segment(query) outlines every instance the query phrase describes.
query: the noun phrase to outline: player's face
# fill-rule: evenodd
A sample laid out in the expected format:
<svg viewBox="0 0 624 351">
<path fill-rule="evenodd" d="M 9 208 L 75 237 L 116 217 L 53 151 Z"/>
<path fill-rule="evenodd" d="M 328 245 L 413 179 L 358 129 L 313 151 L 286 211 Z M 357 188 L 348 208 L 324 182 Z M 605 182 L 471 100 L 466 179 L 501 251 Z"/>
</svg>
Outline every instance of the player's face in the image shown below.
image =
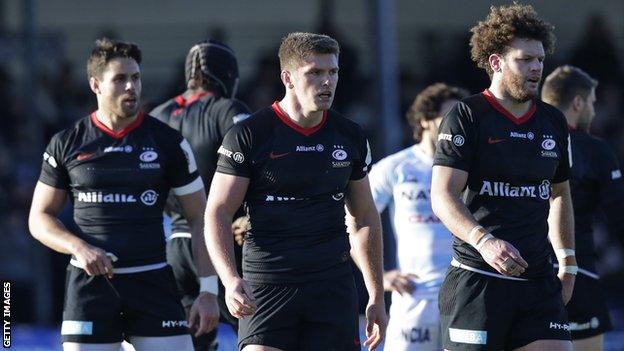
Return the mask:
<svg viewBox="0 0 624 351">
<path fill-rule="evenodd" d="M 591 123 L 595 115 L 594 104 L 596 100 L 595 93 L 595 89 L 592 88 L 586 99 L 584 99 L 584 104 L 579 116 L 577 124 L 577 128 L 582 129 L 580 130 L 588 131 L 591 125 Z"/>
<path fill-rule="evenodd" d="M 304 111 L 324 111 L 330 109 L 333 101 L 338 79 L 338 57 L 334 54 L 312 54 L 305 58 L 297 68 L 293 70 L 291 77 L 291 81 L 296 96 Z"/>
<path fill-rule="evenodd" d="M 509 96 L 517 102 L 525 102 L 537 97 L 538 93 L 539 84 L 541 80 L 545 55 L 544 49 L 542 43 L 536 40 L 515 38 L 510 44 L 507 53 L 503 56 L 502 71 L 502 77 L 503 87 Z"/>
<path fill-rule="evenodd" d="M 139 109 L 141 90 L 140 70 L 139 66 L 135 60 L 130 58 L 115 58 L 108 62 L 100 80 L 98 80 L 98 89 L 96 92 L 99 96 L 98 100 L 99 108 L 121 117 L 132 117 L 136 115 Z"/>
</svg>

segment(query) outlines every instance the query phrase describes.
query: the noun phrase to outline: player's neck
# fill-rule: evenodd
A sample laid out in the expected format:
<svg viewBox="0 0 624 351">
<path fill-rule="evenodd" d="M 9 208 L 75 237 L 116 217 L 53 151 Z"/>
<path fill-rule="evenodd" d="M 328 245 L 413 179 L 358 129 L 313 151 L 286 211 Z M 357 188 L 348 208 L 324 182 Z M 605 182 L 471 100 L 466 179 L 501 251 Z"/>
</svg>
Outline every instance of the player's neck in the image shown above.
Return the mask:
<svg viewBox="0 0 624 351">
<path fill-rule="evenodd" d="M 522 117 L 531 107 L 534 101 L 531 100 L 523 102 L 519 102 L 511 97 L 508 92 L 504 88 L 502 82 L 498 82 L 493 79 L 492 83 L 488 89 L 501 106 L 502 106 L 511 114 L 515 117 L 518 118 Z"/>
<path fill-rule="evenodd" d="M 282 110 L 294 123 L 303 128 L 312 128 L 318 125 L 322 121 L 323 117 L 324 111 L 305 111 L 297 99 L 287 94 L 280 102 L 279 100 L 279 105 Z"/>
<path fill-rule="evenodd" d="M 434 138 L 428 132 L 424 132 L 421 141 L 417 144 L 419 148 L 423 151 L 423 153 L 432 158 L 434 157 L 435 151 L 435 144 L 436 142 Z"/>
<path fill-rule="evenodd" d="M 125 117 L 119 116 L 113 113 L 105 111 L 99 108 L 96 112 L 96 118 L 109 129 L 116 132 L 123 129 L 134 122 L 137 119 L 138 113 L 130 117 Z"/>
</svg>

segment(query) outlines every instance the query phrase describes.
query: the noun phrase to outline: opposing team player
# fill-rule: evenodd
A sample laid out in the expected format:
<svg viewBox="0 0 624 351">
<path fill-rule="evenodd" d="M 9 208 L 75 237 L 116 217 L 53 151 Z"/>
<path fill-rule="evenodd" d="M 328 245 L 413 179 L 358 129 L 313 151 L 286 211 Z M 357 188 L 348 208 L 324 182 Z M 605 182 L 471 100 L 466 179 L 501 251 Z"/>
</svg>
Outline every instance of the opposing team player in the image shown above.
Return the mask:
<svg viewBox="0 0 624 351">
<path fill-rule="evenodd" d="M 481 93 L 462 100 L 445 117 L 440 127 L 433 169 L 432 190 L 432 205 L 436 214 L 454 235 L 454 259 L 441 288 L 439 300 L 444 348 L 450 350 L 571 350 L 570 334 L 564 305 L 571 296 L 577 267 L 573 253 L 574 245 L 573 217 L 569 186 L 568 135 L 565 118 L 558 109 L 537 99 L 545 54 L 553 50 L 554 38 L 551 26 L 541 20 L 530 5 L 513 4 L 508 6 L 492 7 L 489 16 L 472 28 L 471 49 L 473 60 L 488 73 L 491 79 L 491 86 Z M 554 274 L 549 258 L 550 248 L 549 239 L 560 254 L 558 276 Z"/>
<path fill-rule="evenodd" d="M 592 228 L 594 217 L 599 209 L 606 215 L 612 229 L 620 235 L 620 240 L 624 243 L 624 218 L 621 213 L 624 206 L 624 185 L 616 156 L 605 141 L 588 134 L 590 125 L 594 115 L 595 92 L 598 82 L 581 69 L 573 66 L 561 66 L 554 70 L 545 80 L 542 90 L 542 100 L 560 109 L 566 117 L 570 129 L 571 171 L 570 183 L 575 219 L 575 239 L 576 255 L 579 267 L 573 294 L 567 308 L 574 349 L 580 351 L 599 351 L 603 349 L 603 333 L 613 329 L 595 264 L 596 258 Z"/>
<path fill-rule="evenodd" d="M 215 170 L 218 156 L 217 151 L 225 134 L 233 124 L 249 117 L 249 109 L 241 102 L 234 99 L 238 82 L 238 64 L 233 50 L 225 44 L 214 40 L 209 40 L 193 45 L 187 55 L 185 66 L 185 77 L 187 84 L 187 89 L 183 94 L 169 100 L 154 109 L 150 114 L 178 130 L 188 140 L 197 161 L 198 170 L 205 184 L 210 184 Z M 167 243 L 167 261 L 172 267 L 185 309 L 188 311 L 198 296 L 210 300 L 213 315 L 218 313 L 215 297 L 218 293 L 216 275 L 198 280 L 192 252 L 192 239 L 188 223 L 174 197 L 170 196 L 166 210 L 172 221 L 171 235 Z M 216 350 L 216 329 L 210 333 L 192 339 L 197 351 Z M 237 319 L 229 315 L 221 294 L 219 301 L 220 313 L 232 325 L 237 326 Z M 236 257 L 240 257 L 239 249 Z"/>
<path fill-rule="evenodd" d="M 166 261 L 162 214 L 170 188 L 176 196 L 189 223 L 190 232 L 201 239 L 205 194 L 190 145 L 176 130 L 140 111 L 141 82 L 140 71 L 141 53 L 137 45 L 106 39 L 97 40 L 87 64 L 90 88 L 97 97 L 98 109 L 53 137 L 46 149 L 40 177 L 34 192 L 29 221 L 30 230 L 35 238 L 56 251 L 73 255 L 67 270 L 66 295 L 61 332 L 64 350 L 109 351 L 118 350 L 122 339 L 128 339 L 137 350 L 193 350 L 192 343 L 171 270 Z M 213 329 L 217 321 L 208 311 L 204 301 L 198 300 L 191 309 L 190 320 L 198 321 L 197 332 L 201 334 Z M 70 233 L 57 219 L 68 194 L 74 206 L 74 218 L 81 231 Z M 213 274 L 205 248 L 195 256 L 201 277 Z"/>
<path fill-rule="evenodd" d="M 309 33 L 292 33 L 283 39 L 279 52 L 282 81 L 286 90 L 284 98 L 232 127 L 227 134 L 219 151 L 220 156 L 211 187 L 206 212 L 206 238 L 211 258 L 226 289 L 226 302 L 231 313 L 239 318 L 239 348 L 247 350 L 359 350 L 357 298 L 349 261 L 350 239 L 355 258 L 362 270 L 370 299 L 366 309 L 367 323 L 367 340 L 363 343 L 373 349 L 379 344 L 385 332 L 386 318 L 383 300 L 380 223 L 371 195 L 367 174 L 370 163 L 370 150 L 360 127 L 330 109 L 338 79 L 339 44 L 328 36 Z M 231 217 L 244 199 L 251 227 L 245 239 L 243 262 L 243 279 L 237 274 L 232 254 Z M 345 204 L 356 219 L 357 230 L 348 237 L 345 227 Z"/>
<path fill-rule="evenodd" d="M 393 292 L 387 335 L 384 347 L 389 350 L 403 350 L 436 351 L 441 349 L 440 328 L 438 305 L 438 291 L 452 257 L 452 236 L 432 211 L 430 200 L 431 170 L 438 132 L 438 127 L 443 117 L 457 101 L 469 95 L 465 90 L 442 83 L 437 83 L 426 88 L 417 96 L 407 114 L 407 120 L 412 128 L 415 145 L 383 159 L 373 166 L 369 176 L 372 193 L 377 209 L 380 213 L 389 206 L 397 249 L 397 268 L 384 273 L 384 289 Z"/>
</svg>

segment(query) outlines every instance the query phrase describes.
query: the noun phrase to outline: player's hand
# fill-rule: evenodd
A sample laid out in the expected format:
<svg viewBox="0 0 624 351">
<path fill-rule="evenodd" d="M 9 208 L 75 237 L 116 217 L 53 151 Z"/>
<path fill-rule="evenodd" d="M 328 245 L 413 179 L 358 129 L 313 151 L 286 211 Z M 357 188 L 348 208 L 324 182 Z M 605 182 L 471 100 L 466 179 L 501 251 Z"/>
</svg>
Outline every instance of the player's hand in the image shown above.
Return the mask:
<svg viewBox="0 0 624 351">
<path fill-rule="evenodd" d="M 198 337 L 213 330 L 218 325 L 219 317 L 219 310 L 217 296 L 207 292 L 201 292 L 192 305 L 189 314 L 188 320 L 189 328 L 194 331 L 194 336 Z"/>
<path fill-rule="evenodd" d="M 416 279 L 419 277 L 415 274 L 411 273 L 404 274 L 395 269 L 385 272 L 383 277 L 384 291 L 397 291 L 400 295 L 406 294 L 410 294 L 414 291 L 415 287 L 412 279 Z"/>
<path fill-rule="evenodd" d="M 113 267 L 111 257 L 109 257 L 105 251 L 99 248 L 84 242 L 74 250 L 73 255 L 82 266 L 88 275 L 92 276 L 99 275 L 106 275 L 110 278 L 113 278 Z"/>
<path fill-rule="evenodd" d="M 369 348 L 367 350 L 375 350 L 385 336 L 387 324 L 387 317 L 383 300 L 378 302 L 370 301 L 366 309 L 366 339 L 363 345 Z"/>
<path fill-rule="evenodd" d="M 225 287 L 225 301 L 228 309 L 231 315 L 239 319 L 251 315 L 255 313 L 256 307 L 255 299 L 249 285 L 242 278 L 238 278 L 226 286 Z"/>
<path fill-rule="evenodd" d="M 560 272 L 559 274 L 558 272 L 558 278 L 560 279 L 562 286 L 562 296 L 564 304 L 568 305 L 567 304 L 570 300 L 571 299 L 575 282 L 576 275 L 563 273 L 564 272 Z"/>
<path fill-rule="evenodd" d="M 518 250 L 513 245 L 506 241 L 496 238 L 492 238 L 485 242 L 479 251 L 485 261 L 498 272 L 507 276 L 518 276 L 522 274 L 528 266 L 528 264 L 521 256 Z"/>
<path fill-rule="evenodd" d="M 235 242 L 240 246 L 242 246 L 244 242 L 244 237 L 246 233 L 249 229 L 249 220 L 247 216 L 241 216 L 235 220 L 232 224 L 232 231 L 234 238 Z"/>
</svg>

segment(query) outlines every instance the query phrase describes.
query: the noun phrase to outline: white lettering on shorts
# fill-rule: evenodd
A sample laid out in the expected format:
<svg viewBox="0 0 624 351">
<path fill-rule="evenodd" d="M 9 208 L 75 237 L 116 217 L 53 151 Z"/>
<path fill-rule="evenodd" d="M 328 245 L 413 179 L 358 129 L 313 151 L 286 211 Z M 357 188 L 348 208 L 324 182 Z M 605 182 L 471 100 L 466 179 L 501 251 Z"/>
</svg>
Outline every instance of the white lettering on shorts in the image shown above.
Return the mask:
<svg viewBox="0 0 624 351">
<path fill-rule="evenodd" d="M 470 344 L 485 345 L 487 344 L 487 331 L 483 330 L 471 330 L 465 329 L 449 328 L 449 336 L 451 341 L 453 342 Z"/>
<path fill-rule="evenodd" d="M 61 333 L 63 335 L 93 335 L 93 321 L 83 321 L 67 320 L 62 322 Z"/>
</svg>

